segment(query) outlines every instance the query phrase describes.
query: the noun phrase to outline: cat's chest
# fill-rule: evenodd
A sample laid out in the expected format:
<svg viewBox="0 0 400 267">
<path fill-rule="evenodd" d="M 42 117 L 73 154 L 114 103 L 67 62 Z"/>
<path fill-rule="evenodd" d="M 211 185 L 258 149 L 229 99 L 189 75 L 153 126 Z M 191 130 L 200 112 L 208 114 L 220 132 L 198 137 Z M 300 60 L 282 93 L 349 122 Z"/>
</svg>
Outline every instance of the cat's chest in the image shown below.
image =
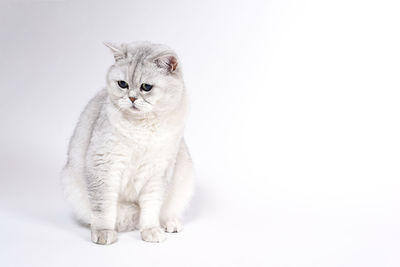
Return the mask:
<svg viewBox="0 0 400 267">
<path fill-rule="evenodd" d="M 134 138 L 126 142 L 125 146 L 129 152 L 129 159 L 127 162 L 121 178 L 121 197 L 127 201 L 137 201 L 138 196 L 149 179 L 164 179 L 163 175 L 166 171 L 170 162 L 172 162 L 177 150 L 179 136 L 175 134 L 157 131 L 155 131 L 151 129 L 140 129 L 134 133 Z"/>
</svg>

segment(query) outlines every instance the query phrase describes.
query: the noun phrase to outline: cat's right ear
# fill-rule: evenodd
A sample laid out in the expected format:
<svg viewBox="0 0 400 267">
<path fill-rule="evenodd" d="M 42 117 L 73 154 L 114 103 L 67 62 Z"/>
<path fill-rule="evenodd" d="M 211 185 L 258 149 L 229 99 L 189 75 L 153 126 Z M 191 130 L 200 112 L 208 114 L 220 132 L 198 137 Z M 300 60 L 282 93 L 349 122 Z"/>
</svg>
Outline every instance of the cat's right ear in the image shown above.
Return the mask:
<svg viewBox="0 0 400 267">
<path fill-rule="evenodd" d="M 120 45 L 113 43 L 108 42 L 104 42 L 104 45 L 108 47 L 110 49 L 114 56 L 115 60 L 116 61 L 120 60 L 126 57 L 126 52 L 124 48 Z"/>
</svg>

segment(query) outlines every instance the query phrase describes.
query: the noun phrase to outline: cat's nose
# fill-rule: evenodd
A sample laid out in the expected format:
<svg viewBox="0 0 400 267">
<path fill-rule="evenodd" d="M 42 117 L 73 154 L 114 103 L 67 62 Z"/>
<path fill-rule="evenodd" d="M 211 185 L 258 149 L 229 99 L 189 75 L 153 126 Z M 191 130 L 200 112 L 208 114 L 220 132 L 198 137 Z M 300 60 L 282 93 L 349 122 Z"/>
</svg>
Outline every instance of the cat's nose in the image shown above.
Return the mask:
<svg viewBox="0 0 400 267">
<path fill-rule="evenodd" d="M 129 98 L 133 104 L 135 102 L 137 98 L 133 97 L 129 97 Z"/>
</svg>

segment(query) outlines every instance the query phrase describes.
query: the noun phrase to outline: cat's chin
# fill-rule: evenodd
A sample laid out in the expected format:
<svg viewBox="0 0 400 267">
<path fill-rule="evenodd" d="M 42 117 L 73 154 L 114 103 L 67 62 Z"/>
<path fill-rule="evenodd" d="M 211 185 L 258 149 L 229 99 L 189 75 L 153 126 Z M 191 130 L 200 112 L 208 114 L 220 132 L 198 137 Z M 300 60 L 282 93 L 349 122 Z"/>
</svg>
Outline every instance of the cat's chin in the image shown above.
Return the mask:
<svg viewBox="0 0 400 267">
<path fill-rule="evenodd" d="M 131 106 L 131 107 L 124 110 L 126 112 L 132 115 L 138 116 L 145 115 L 149 113 L 150 113 L 152 112 L 145 109 L 141 109 L 137 107 L 133 106 Z"/>
<path fill-rule="evenodd" d="M 137 108 L 132 108 L 134 107 L 130 108 L 129 107 L 128 113 L 129 113 L 133 115 L 137 115 L 142 113 L 144 112 L 140 112 L 142 111 Z"/>
</svg>

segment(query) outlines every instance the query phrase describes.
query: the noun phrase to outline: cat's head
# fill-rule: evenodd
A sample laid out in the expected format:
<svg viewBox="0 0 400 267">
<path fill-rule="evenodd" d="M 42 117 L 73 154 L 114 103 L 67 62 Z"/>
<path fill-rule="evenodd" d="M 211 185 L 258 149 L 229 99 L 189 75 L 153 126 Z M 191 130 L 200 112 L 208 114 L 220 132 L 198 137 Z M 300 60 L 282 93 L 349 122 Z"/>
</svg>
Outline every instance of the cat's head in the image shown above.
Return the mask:
<svg viewBox="0 0 400 267">
<path fill-rule="evenodd" d="M 155 112 L 163 112 L 175 109 L 182 99 L 184 88 L 180 64 L 177 56 L 174 51 L 163 45 L 146 42 L 138 42 L 127 44 L 117 44 L 105 43 L 111 50 L 115 58 L 115 62 L 110 68 L 107 75 L 107 88 L 111 101 L 116 105 L 119 110 L 133 114 Z"/>
</svg>

